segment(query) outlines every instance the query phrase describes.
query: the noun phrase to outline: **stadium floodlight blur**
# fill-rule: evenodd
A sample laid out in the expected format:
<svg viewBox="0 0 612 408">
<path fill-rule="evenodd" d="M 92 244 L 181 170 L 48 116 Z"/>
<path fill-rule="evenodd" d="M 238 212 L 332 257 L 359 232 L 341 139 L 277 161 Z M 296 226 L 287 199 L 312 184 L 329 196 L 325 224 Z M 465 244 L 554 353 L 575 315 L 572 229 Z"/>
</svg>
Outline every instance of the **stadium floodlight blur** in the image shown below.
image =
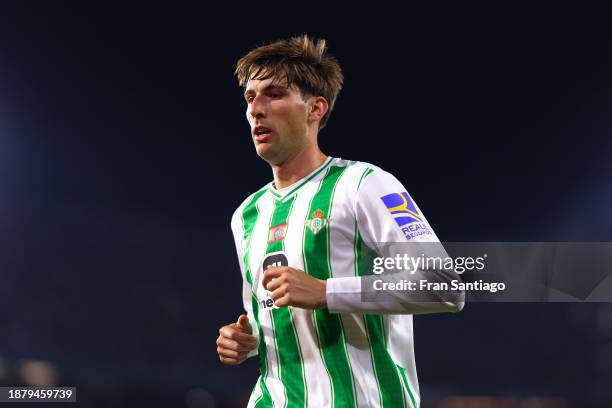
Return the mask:
<svg viewBox="0 0 612 408">
<path fill-rule="evenodd" d="M 51 386 L 58 385 L 59 379 L 60 377 L 58 369 L 51 363 L 47 361 L 33 360 L 25 360 L 19 364 L 19 368 L 18 371 L 20 380 L 24 383 L 31 386 Z"/>
<path fill-rule="evenodd" d="M 529 397 L 505 397 L 483 396 L 453 396 L 447 398 L 440 403 L 439 408 L 570 408 L 571 404 L 566 399 L 555 397 L 541 397 L 537 396 Z"/>
</svg>

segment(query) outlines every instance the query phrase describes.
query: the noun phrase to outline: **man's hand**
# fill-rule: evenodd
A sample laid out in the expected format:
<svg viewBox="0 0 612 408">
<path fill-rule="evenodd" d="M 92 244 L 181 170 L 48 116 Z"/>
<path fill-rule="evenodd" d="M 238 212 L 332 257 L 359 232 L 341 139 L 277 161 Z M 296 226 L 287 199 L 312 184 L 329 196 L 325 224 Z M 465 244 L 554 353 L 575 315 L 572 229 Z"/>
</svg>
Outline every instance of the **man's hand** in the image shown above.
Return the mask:
<svg viewBox="0 0 612 408">
<path fill-rule="evenodd" d="M 271 292 L 271 296 L 277 307 L 283 307 L 289 305 L 306 309 L 314 309 L 326 307 L 326 281 L 317 279 L 298 269 L 284 266 L 280 267 L 269 267 L 264 273 L 262 281 L 264 288 Z"/>
<path fill-rule="evenodd" d="M 220 334 L 216 342 L 219 358 L 222 363 L 230 365 L 236 365 L 241 363 L 246 359 L 249 352 L 257 347 L 257 342 L 255 337 L 251 335 L 252 329 L 247 316 L 243 314 L 239 318 L 237 322 L 222 327 L 219 331 Z"/>
</svg>

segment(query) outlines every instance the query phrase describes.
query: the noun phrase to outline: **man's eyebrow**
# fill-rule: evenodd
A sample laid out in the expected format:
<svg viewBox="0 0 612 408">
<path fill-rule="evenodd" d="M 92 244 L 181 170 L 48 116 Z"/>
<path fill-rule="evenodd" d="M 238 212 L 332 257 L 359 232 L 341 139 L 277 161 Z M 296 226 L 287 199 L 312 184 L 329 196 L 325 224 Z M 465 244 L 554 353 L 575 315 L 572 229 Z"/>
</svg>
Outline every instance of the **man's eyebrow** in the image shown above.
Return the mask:
<svg viewBox="0 0 612 408">
<path fill-rule="evenodd" d="M 287 90 L 287 87 L 283 85 L 277 84 L 269 84 L 262 89 L 262 92 L 271 91 L 269 90 L 274 90 L 278 89 Z M 246 95 L 256 92 L 252 89 L 249 89 L 244 92 L 244 96 L 248 96 Z"/>
</svg>

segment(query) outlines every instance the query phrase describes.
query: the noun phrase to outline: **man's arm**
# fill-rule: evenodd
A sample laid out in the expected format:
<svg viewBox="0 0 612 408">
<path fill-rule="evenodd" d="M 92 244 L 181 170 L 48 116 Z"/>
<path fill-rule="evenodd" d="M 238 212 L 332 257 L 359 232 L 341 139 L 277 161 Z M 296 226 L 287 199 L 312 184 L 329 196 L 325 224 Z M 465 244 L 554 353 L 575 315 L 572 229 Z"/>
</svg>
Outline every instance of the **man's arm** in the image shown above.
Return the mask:
<svg viewBox="0 0 612 408">
<path fill-rule="evenodd" d="M 416 257 L 446 257 L 446 253 L 425 217 L 399 181 L 390 174 L 379 169 L 374 169 L 360 184 L 355 196 L 354 210 L 362 242 L 379 257 L 393 258 L 398 254 Z M 462 309 L 464 302 L 464 293 L 459 291 L 435 290 L 424 291 L 396 290 L 374 291 L 373 286 L 376 280 L 387 282 L 418 282 L 422 280 L 435 284 L 450 284 L 452 280 L 460 280 L 458 273 L 448 269 L 420 268 L 416 272 L 405 270 L 391 273 L 385 272 L 379 275 L 372 275 L 370 271 L 365 271 L 367 276 L 359 276 L 328 279 L 326 283 L 326 297 L 328 309 L 332 312 L 350 312 L 388 314 L 417 314 L 441 312 L 456 312 Z"/>
<path fill-rule="evenodd" d="M 246 314 L 240 315 L 236 323 L 232 323 L 222 327 L 219 331 L 219 336 L 216 341 L 219 358 L 222 363 L 233 365 L 240 364 L 247 358 L 257 354 L 259 338 L 256 321 L 255 321 L 252 308 L 252 289 L 246 278 L 244 260 L 244 251 L 242 239 L 243 234 L 239 210 L 232 216 L 231 226 L 237 253 L 239 265 L 243 281 L 242 296 L 243 306 Z"/>
<path fill-rule="evenodd" d="M 370 271 L 365 271 L 365 276 L 334 278 L 319 280 L 298 269 L 286 267 L 270 267 L 265 271 L 262 283 L 272 294 L 272 298 L 279 307 L 290 305 L 307 309 L 327 308 L 332 312 L 344 312 L 386 314 L 419 314 L 441 312 L 456 312 L 462 309 L 464 302 L 464 291 L 429 290 L 372 292 L 374 281 L 380 279 L 386 282 L 415 281 L 424 280 L 428 282 L 449 284 L 454 279 L 460 280 L 458 274 L 448 269 L 419 268 L 415 273 L 404 271 L 373 276 Z M 376 169 L 365 179 L 356 193 L 354 210 L 361 240 L 381 257 L 392 257 L 409 252 L 414 255 L 446 257 L 446 252 L 428 223 L 401 183 L 390 174 Z M 398 221 L 396 217 L 404 217 Z M 412 234 L 416 230 L 420 234 Z"/>
</svg>

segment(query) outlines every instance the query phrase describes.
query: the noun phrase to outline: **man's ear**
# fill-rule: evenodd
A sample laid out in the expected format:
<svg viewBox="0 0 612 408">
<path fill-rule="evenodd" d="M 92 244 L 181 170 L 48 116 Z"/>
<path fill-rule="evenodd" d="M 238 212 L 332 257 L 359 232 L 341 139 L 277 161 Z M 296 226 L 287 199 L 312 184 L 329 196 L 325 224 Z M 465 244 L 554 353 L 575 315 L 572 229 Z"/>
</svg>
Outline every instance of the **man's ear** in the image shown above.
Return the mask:
<svg viewBox="0 0 612 408">
<path fill-rule="evenodd" d="M 311 121 L 320 121 L 329 110 L 329 103 L 325 98 L 321 96 L 311 97 L 309 102 L 309 106 L 308 119 Z"/>
</svg>

